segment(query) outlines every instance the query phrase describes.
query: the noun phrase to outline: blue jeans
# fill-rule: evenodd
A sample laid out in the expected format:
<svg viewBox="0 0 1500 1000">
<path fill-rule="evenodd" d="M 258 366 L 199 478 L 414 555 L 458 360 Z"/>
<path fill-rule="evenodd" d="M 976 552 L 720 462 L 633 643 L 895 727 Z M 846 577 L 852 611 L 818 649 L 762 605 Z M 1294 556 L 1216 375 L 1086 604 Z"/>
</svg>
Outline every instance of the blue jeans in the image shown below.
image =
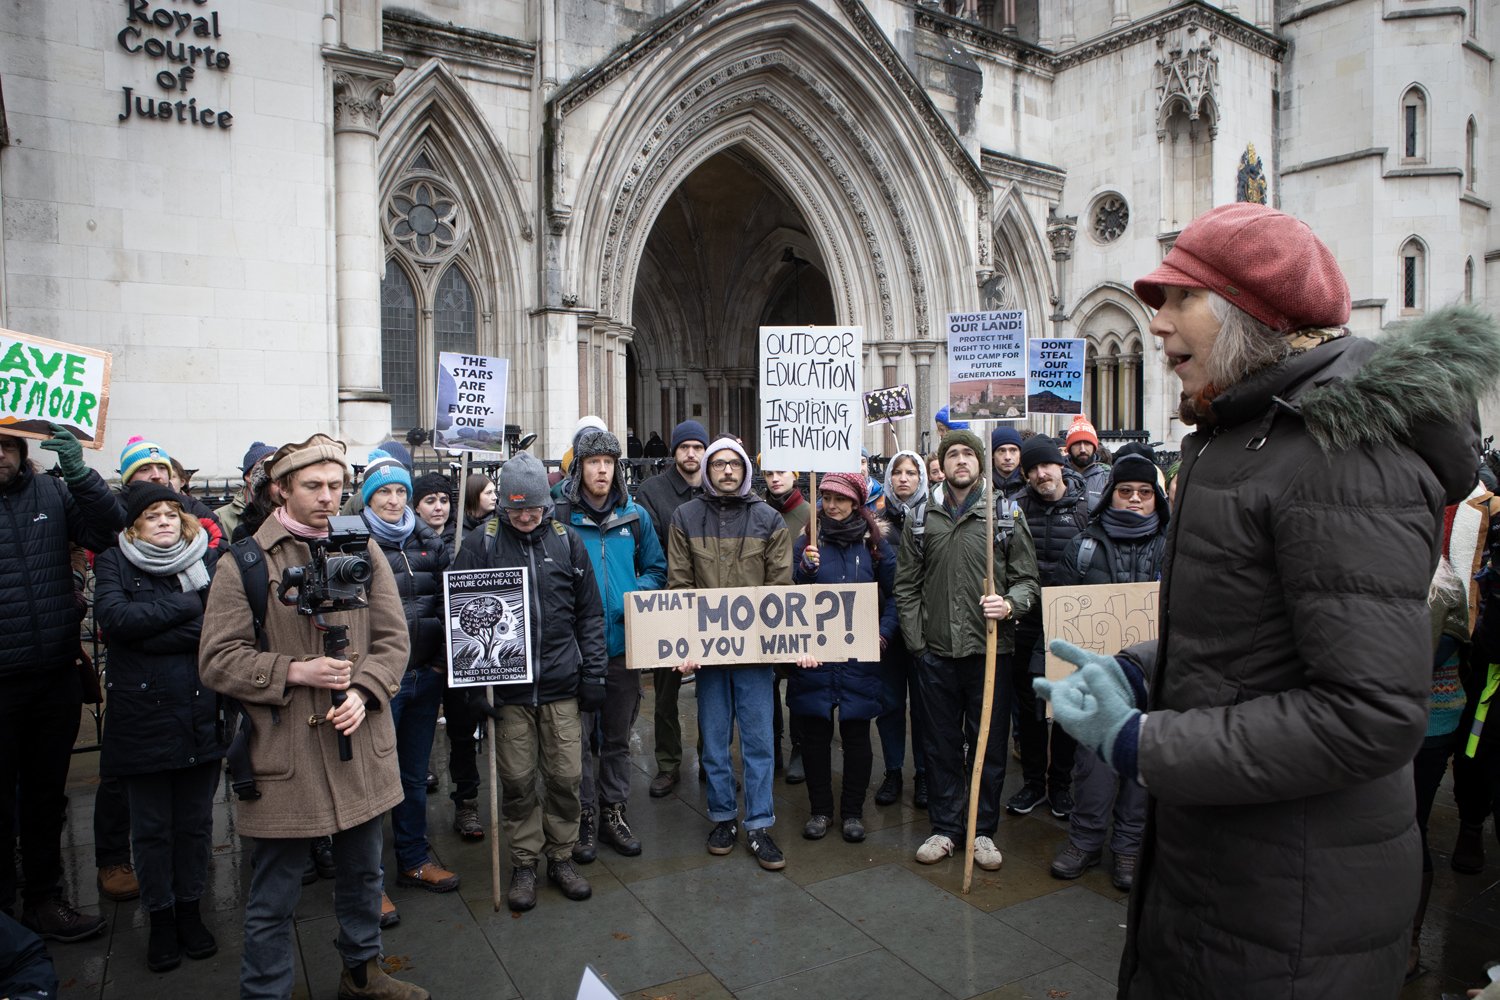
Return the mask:
<svg viewBox="0 0 1500 1000">
<path fill-rule="evenodd" d="M 877 718 L 877 729 L 880 739 L 885 771 L 901 771 L 904 765 L 907 730 L 907 709 L 908 695 L 911 703 L 911 743 L 916 776 L 925 774 L 925 754 L 922 743 L 920 696 L 917 686 L 916 665 L 912 656 L 899 642 L 881 658 L 881 671 L 885 703 L 891 707 Z"/>
<path fill-rule="evenodd" d="M 440 702 L 444 689 L 444 674 L 427 668 L 414 668 L 404 674 L 399 691 L 389 704 L 396 733 L 398 763 L 404 799 L 391 810 L 391 818 L 395 852 L 399 868 L 404 871 L 412 870 L 429 860 L 430 848 L 427 839 L 426 813 L 427 791 L 426 780 Z"/>
<path fill-rule="evenodd" d="M 735 727 L 738 723 L 744 774 L 745 808 L 744 826 L 749 830 L 770 828 L 775 822 L 773 803 L 774 739 L 773 726 L 774 668 L 770 666 L 748 667 L 705 667 L 697 673 L 698 721 L 703 740 L 702 761 L 707 776 L 709 816 L 715 823 L 737 818 L 738 813 L 734 774 L 730 748 Z"/>
</svg>

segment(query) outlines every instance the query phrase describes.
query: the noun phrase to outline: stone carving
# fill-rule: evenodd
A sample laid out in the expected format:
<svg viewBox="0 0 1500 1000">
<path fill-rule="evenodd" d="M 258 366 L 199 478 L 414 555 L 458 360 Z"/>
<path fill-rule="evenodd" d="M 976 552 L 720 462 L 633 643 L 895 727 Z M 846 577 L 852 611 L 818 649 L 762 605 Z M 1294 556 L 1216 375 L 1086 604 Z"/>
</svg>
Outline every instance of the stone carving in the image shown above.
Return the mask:
<svg viewBox="0 0 1500 1000">
<path fill-rule="evenodd" d="M 1001 258 L 998 247 L 995 250 L 994 269 L 989 278 L 981 284 L 981 307 L 985 310 L 1016 309 L 1018 306 L 1010 275 Z"/>
<path fill-rule="evenodd" d="M 1056 205 L 1049 209 L 1047 222 L 1046 235 L 1052 251 L 1053 259 L 1059 261 L 1071 259 L 1076 233 L 1077 216 L 1060 216 L 1056 214 Z"/>
<path fill-rule="evenodd" d="M 1236 178 L 1236 201 L 1263 204 L 1267 204 L 1267 181 L 1264 175 L 1262 162 L 1256 151 L 1253 143 L 1247 143 L 1246 149 L 1241 158 Z"/>
<path fill-rule="evenodd" d="M 1091 216 L 1091 226 L 1094 237 L 1099 243 L 1111 243 L 1122 235 L 1129 223 L 1129 208 L 1123 197 L 1116 193 L 1109 192 L 1096 199 Z M 1049 228 L 1049 239 L 1053 236 Z"/>
<path fill-rule="evenodd" d="M 1165 122 L 1172 109 L 1183 104 L 1188 111 L 1190 128 L 1196 128 L 1206 104 L 1212 113 L 1218 84 L 1218 57 L 1212 47 L 1218 36 L 1211 31 L 1200 37 L 1197 24 L 1189 24 L 1183 33 L 1169 41 L 1166 32 L 1157 37 L 1157 45 L 1162 51 L 1155 64 L 1155 84 L 1158 114 L 1158 137 L 1165 139 Z M 1216 115 L 1209 113 L 1210 136 L 1215 135 L 1217 130 Z"/>
<path fill-rule="evenodd" d="M 491 67 L 498 64 L 514 71 L 531 74 L 536 57 L 534 44 L 513 38 L 451 23 L 439 23 L 404 11 L 387 8 L 383 13 L 383 44 L 387 50 L 398 50 L 449 59 L 456 58 Z"/>
<path fill-rule="evenodd" d="M 364 74 L 348 71 L 335 72 L 333 84 L 335 102 L 334 133 L 352 131 L 377 136 L 382 99 L 395 91 L 390 77 Z"/>
<path fill-rule="evenodd" d="M 461 219 L 460 200 L 446 183 L 431 174 L 419 174 L 403 181 L 386 200 L 383 221 L 389 239 L 400 245 L 415 258 L 433 263 L 461 243 L 466 230 L 465 219 Z"/>
</svg>

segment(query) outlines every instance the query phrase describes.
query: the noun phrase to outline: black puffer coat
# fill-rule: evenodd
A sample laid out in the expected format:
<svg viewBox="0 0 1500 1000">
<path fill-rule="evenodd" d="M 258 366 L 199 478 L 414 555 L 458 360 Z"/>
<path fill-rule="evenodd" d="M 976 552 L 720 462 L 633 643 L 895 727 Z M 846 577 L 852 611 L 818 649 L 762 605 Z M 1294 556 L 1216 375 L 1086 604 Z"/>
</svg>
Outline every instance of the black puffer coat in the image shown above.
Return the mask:
<svg viewBox="0 0 1500 1000">
<path fill-rule="evenodd" d="M 198 653 L 206 592 L 184 592 L 176 577 L 155 576 L 134 566 L 116 546 L 99 554 L 95 561 L 95 620 L 107 646 L 105 685 L 107 708 L 99 770 L 106 776 L 144 774 L 183 768 L 222 758 L 225 750 L 218 738 L 216 693 L 200 683 Z M 218 553 L 210 549 L 206 558 L 211 573 Z"/>
<path fill-rule="evenodd" d="M 1028 486 L 1014 497 L 1024 514 L 1035 545 L 1039 579 L 1042 586 L 1054 586 L 1066 583 L 1061 574 L 1064 554 L 1073 538 L 1080 534 L 1088 522 L 1089 502 L 1082 477 L 1075 472 L 1064 467 L 1065 493 L 1057 501 L 1046 501 Z"/>
<path fill-rule="evenodd" d="M 1350 337 L 1321 345 L 1230 388 L 1212 403 L 1218 428 L 1187 437 L 1162 586 L 1159 641 L 1131 651 L 1155 677 L 1139 740 L 1139 772 L 1151 796 L 1119 984 L 1122 998 L 1394 998 L 1401 988 L 1421 867 L 1410 764 L 1425 732 L 1432 667 L 1427 589 L 1439 556 L 1444 502 L 1464 497 L 1475 479 L 1475 399 L 1493 386 L 1500 364 L 1500 338 L 1491 319 L 1457 308 L 1379 344 Z"/>
<path fill-rule="evenodd" d="M 438 668 L 446 666 L 445 631 L 443 619 L 443 572 L 451 566 L 451 551 L 432 528 L 418 519 L 415 527 L 402 546 L 372 536 L 390 565 L 402 603 L 410 638 L 410 653 L 407 669 L 422 667 Z"/>
<path fill-rule="evenodd" d="M 110 547 L 122 526 L 121 512 L 104 481 L 92 470 L 82 485 L 70 488 L 61 479 L 37 473 L 28 463 L 23 447 L 21 471 L 6 488 L 0 488 L 0 616 L 5 641 L 0 643 L 0 680 L 72 666 L 79 648 L 79 610 L 75 601 L 69 542 L 97 552 Z"/>
<path fill-rule="evenodd" d="M 497 704 L 541 705 L 576 697 L 581 680 L 604 685 L 608 660 L 604 624 L 603 603 L 585 545 L 577 533 L 549 516 L 537 528 L 523 536 L 496 514 L 465 539 L 453 569 L 525 567 L 529 574 L 531 645 L 535 684 L 501 684 L 492 687 Z"/>
</svg>

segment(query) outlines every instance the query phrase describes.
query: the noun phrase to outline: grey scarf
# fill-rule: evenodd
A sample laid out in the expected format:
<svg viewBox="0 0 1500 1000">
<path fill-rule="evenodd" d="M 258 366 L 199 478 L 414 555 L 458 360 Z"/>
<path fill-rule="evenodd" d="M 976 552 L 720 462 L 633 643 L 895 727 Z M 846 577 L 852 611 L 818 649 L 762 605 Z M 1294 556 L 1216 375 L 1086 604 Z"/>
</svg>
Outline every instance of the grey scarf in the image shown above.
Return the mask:
<svg viewBox="0 0 1500 1000">
<path fill-rule="evenodd" d="M 184 592 L 193 592 L 208 586 L 210 580 L 204 560 L 208 543 L 208 531 L 199 531 L 190 543 L 181 537 L 172 546 L 164 548 L 139 540 L 130 540 L 123 531 L 119 536 L 119 546 L 126 559 L 143 572 L 159 577 L 176 576 Z"/>
</svg>

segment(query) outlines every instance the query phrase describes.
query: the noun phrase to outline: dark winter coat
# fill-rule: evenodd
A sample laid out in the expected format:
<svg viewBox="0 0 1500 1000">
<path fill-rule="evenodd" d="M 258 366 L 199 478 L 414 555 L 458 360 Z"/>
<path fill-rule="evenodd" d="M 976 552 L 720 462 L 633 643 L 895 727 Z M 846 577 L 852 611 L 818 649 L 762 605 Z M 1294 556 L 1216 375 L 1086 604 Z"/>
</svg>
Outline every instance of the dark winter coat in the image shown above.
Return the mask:
<svg viewBox="0 0 1500 1000">
<path fill-rule="evenodd" d="M 1156 509 L 1161 522 L 1156 534 L 1140 539 L 1113 539 L 1106 533 L 1103 524 L 1096 521 L 1069 543 L 1059 575 L 1064 585 L 1094 585 L 1151 582 L 1160 579 L 1165 550 L 1165 536 L 1168 524 L 1163 500 Z M 1092 539 L 1086 563 L 1081 561 L 1086 539 Z"/>
<path fill-rule="evenodd" d="M 410 651 L 407 669 L 422 667 L 446 668 L 445 627 L 443 616 L 443 572 L 449 568 L 452 559 L 451 550 L 429 526 L 418 519 L 415 527 L 402 546 L 387 542 L 371 534 L 371 539 L 378 543 L 390 566 L 402 604 L 410 639 Z"/>
<path fill-rule="evenodd" d="M 535 530 L 522 535 L 498 515 L 465 539 L 453 569 L 524 567 L 528 570 L 530 590 L 530 642 L 535 683 L 495 685 L 492 690 L 498 704 L 538 706 L 577 697 L 580 682 L 604 684 L 607 665 L 603 606 L 587 549 L 578 534 L 549 516 Z"/>
<path fill-rule="evenodd" d="M 183 591 L 177 578 L 152 575 L 132 565 L 117 546 L 100 553 L 95 560 L 94 619 L 104 638 L 108 654 L 105 685 L 107 708 L 100 759 L 100 773 L 107 776 L 146 774 L 185 768 L 224 757 L 217 721 L 217 695 L 200 681 L 198 654 L 206 593 Z M 219 553 L 210 549 L 205 560 L 211 573 Z"/>
<path fill-rule="evenodd" d="M 841 720 L 874 719 L 886 710 L 880 660 L 863 661 L 851 660 L 825 663 L 812 669 L 790 668 L 787 699 L 791 711 L 795 714 L 831 718 L 835 705 Z M 809 574 L 801 559 L 809 540 L 804 536 L 796 541 L 793 552 L 793 582 L 797 584 L 823 584 L 878 583 L 880 596 L 879 633 L 888 646 L 900 631 L 893 597 L 896 555 L 884 537 L 878 544 L 879 557 L 874 561 L 866 544 L 837 545 L 826 542 L 818 546 L 819 567 Z"/>
<path fill-rule="evenodd" d="M 73 666 L 79 647 L 80 612 L 75 599 L 69 542 L 97 552 L 109 548 L 123 526 L 121 510 L 103 480 L 93 471 L 79 487 L 69 487 L 59 478 L 35 472 L 23 454 L 20 472 L 6 488 L 0 488 L 0 610 L 5 641 L 0 643 L 0 680 Z"/>
<path fill-rule="evenodd" d="M 1443 505 L 1462 498 L 1475 480 L 1475 401 L 1500 375 L 1500 333 L 1483 313 L 1459 307 L 1441 312 L 1379 343 L 1348 337 L 1313 348 L 1226 390 L 1212 403 L 1217 428 L 1187 437 L 1162 586 L 1159 639 L 1130 651 L 1154 673 L 1149 710 L 1140 729 L 1138 769 L 1151 798 L 1119 983 L 1122 998 L 1396 997 L 1401 988 L 1421 868 L 1410 764 L 1424 737 L 1432 667 L 1427 592 L 1440 549 Z"/>
<path fill-rule="evenodd" d="M 681 589 L 781 585 L 791 584 L 791 535 L 781 516 L 757 496 L 741 497 L 703 496 L 678 508 L 673 515 L 668 541 L 668 589 Z"/>
<path fill-rule="evenodd" d="M 1045 500 L 1029 487 L 1016 494 L 1015 499 L 1024 514 L 1035 545 L 1038 575 L 1041 586 L 1056 586 L 1067 582 L 1061 575 L 1063 557 L 1070 543 L 1088 524 L 1090 505 L 1083 479 L 1078 473 L 1064 467 L 1065 494 L 1056 501 Z"/>
<path fill-rule="evenodd" d="M 668 549 L 668 538 L 673 516 L 677 508 L 703 494 L 702 486 L 692 486 L 685 481 L 674 464 L 642 483 L 635 494 L 635 502 L 647 511 L 658 533 L 658 538 L 664 552 Z"/>
</svg>

